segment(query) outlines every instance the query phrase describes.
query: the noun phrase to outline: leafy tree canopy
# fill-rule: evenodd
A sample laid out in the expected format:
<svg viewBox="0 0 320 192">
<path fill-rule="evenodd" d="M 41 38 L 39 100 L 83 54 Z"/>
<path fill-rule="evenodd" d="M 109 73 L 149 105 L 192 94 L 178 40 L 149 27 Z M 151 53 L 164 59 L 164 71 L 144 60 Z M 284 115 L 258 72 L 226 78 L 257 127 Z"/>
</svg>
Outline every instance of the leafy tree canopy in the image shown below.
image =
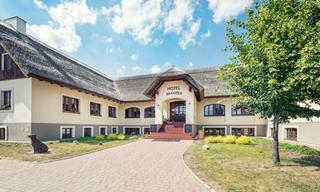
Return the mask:
<svg viewBox="0 0 320 192">
<path fill-rule="evenodd" d="M 267 119 L 277 114 L 282 122 L 299 117 L 309 118 L 313 116 L 320 116 L 320 111 L 310 107 L 310 103 L 315 103 L 320 104 L 320 0 L 257 0 L 254 7 L 246 12 L 247 17 L 245 21 L 233 20 L 228 23 L 227 34 L 229 45 L 227 49 L 233 51 L 237 55 L 231 58 L 231 64 L 222 67 L 220 73 L 220 78 L 227 80 L 230 89 L 239 96 L 239 103 L 247 107 L 249 111 L 260 114 Z"/>
</svg>

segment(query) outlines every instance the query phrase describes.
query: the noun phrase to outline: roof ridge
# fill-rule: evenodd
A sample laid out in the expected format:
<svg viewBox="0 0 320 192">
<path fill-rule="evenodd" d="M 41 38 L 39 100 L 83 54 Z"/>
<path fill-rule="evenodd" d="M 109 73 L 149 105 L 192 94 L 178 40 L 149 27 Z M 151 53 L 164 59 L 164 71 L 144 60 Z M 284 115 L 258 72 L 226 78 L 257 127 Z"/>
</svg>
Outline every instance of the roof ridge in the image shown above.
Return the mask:
<svg viewBox="0 0 320 192">
<path fill-rule="evenodd" d="M 160 75 L 165 72 L 161 72 L 159 73 L 154 73 L 146 74 L 136 75 L 128 76 L 118 77 L 114 78 L 114 81 L 126 80 L 133 79 L 137 79 L 147 77 L 155 77 Z M 218 70 L 219 67 L 211 66 L 210 67 L 206 67 L 194 69 L 189 69 L 184 71 L 189 74 L 189 73 L 200 72 L 208 70 Z"/>
</svg>

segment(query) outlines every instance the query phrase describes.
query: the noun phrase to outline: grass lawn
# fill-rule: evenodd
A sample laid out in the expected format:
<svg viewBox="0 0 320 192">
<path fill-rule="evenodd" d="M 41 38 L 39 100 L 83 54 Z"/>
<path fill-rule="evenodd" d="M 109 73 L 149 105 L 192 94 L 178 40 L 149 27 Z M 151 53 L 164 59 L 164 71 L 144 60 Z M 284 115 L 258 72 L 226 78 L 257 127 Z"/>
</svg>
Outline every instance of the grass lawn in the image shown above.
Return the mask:
<svg viewBox="0 0 320 192">
<path fill-rule="evenodd" d="M 320 192 L 320 155 L 319 151 L 307 147 L 295 146 L 288 144 L 281 144 L 281 150 L 280 154 L 283 164 L 279 167 L 272 167 L 272 141 L 260 138 L 253 138 L 254 144 L 250 145 L 225 144 L 221 143 L 217 144 L 209 144 L 210 150 L 206 151 L 201 149 L 204 141 L 195 144 L 185 153 L 185 158 L 188 165 L 194 172 L 202 178 L 217 191 L 241 191 L 245 192 L 258 191 L 267 191 L 292 192 L 297 191 Z"/>
<path fill-rule="evenodd" d="M 137 140 L 138 139 L 114 140 L 109 140 L 105 139 L 102 141 L 103 145 L 99 145 L 99 141 L 94 138 L 78 138 L 78 144 L 72 142 L 72 140 L 68 140 L 56 142 L 47 142 L 49 149 L 49 153 L 45 154 L 33 154 L 33 150 L 31 144 L 0 144 L 0 159 L 9 159 L 25 161 L 32 161 L 43 162 L 62 159 L 73 157 L 109 148 L 129 143 Z"/>
</svg>

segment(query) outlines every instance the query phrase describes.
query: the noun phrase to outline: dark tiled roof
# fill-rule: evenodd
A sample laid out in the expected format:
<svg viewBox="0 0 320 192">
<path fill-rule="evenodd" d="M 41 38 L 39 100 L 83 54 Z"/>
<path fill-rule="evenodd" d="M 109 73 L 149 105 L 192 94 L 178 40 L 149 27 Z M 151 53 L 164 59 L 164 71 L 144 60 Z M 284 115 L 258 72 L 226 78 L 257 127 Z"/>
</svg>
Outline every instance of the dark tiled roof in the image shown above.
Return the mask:
<svg viewBox="0 0 320 192">
<path fill-rule="evenodd" d="M 159 77 L 187 74 L 192 77 L 197 86 L 204 88 L 204 97 L 229 95 L 226 88 L 226 83 L 216 80 L 217 68 L 208 68 L 196 70 L 191 70 L 183 71 L 176 68 L 172 68 L 163 73 L 128 77 L 118 78 L 114 80 L 108 78 L 104 75 L 99 73 L 87 66 L 57 51 L 29 36 L 19 33 L 0 22 L 0 46 L 2 46 L 5 51 L 7 51 L 24 74 L 28 77 L 35 77 L 49 80 L 91 92 L 113 99 L 120 101 L 140 101 L 149 100 L 151 99 L 144 95 L 145 90 Z"/>
</svg>

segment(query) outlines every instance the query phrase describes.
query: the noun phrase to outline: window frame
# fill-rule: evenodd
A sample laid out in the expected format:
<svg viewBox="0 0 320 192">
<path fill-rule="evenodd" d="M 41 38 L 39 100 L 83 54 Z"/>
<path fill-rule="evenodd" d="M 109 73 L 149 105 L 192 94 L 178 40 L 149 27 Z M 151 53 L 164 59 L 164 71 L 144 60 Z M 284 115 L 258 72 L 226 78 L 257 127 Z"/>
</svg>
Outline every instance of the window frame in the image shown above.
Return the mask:
<svg viewBox="0 0 320 192">
<path fill-rule="evenodd" d="M 126 108 L 125 111 L 125 118 L 128 119 L 137 119 L 141 117 L 141 115 L 140 108 L 136 107 L 128 107 L 130 108 Z M 138 116 L 135 116 L 131 117 L 127 116 L 127 110 L 131 110 L 130 109 L 134 110 L 132 109 L 138 109 L 138 114 L 139 112 Z"/>
<path fill-rule="evenodd" d="M 104 128 L 105 128 L 105 134 L 103 135 L 108 135 L 108 126 L 99 126 L 99 135 L 101 135 L 101 129 Z"/>
<path fill-rule="evenodd" d="M 86 128 L 90 128 L 91 130 L 91 136 L 89 137 L 94 137 L 94 127 L 92 126 L 82 126 L 82 137 L 85 137 L 85 130 Z"/>
<path fill-rule="evenodd" d="M 254 134 L 253 137 L 256 137 L 257 135 L 257 127 L 255 126 L 230 126 L 230 135 L 234 135 L 232 133 L 232 129 L 242 129 L 249 128 L 247 129 L 252 128 L 254 130 Z"/>
<path fill-rule="evenodd" d="M 118 134 L 119 132 L 119 127 L 117 126 L 111 126 L 111 134 Z M 116 129 L 116 133 L 113 132 L 114 127 Z"/>
<path fill-rule="evenodd" d="M 90 115 L 93 116 L 100 116 L 101 118 L 102 114 L 102 105 L 101 104 L 96 102 L 90 101 L 89 103 L 89 107 Z M 98 114 L 92 113 L 91 109 L 91 105 L 94 104 L 100 107 L 97 108 L 99 109 Z"/>
<path fill-rule="evenodd" d="M 108 106 L 108 117 L 113 118 L 117 118 L 117 108 L 112 106 Z M 113 117 L 110 113 L 110 109 L 114 109 L 114 115 Z"/>
<path fill-rule="evenodd" d="M 75 138 L 75 126 L 71 126 L 63 125 L 65 126 L 60 126 L 60 139 L 70 139 Z M 63 134 L 62 130 L 67 128 L 71 128 L 72 130 L 71 134 L 71 138 L 63 138 Z"/>
<path fill-rule="evenodd" d="M 76 114 L 80 114 L 81 112 L 81 102 L 80 98 L 72 96 L 65 94 L 63 94 L 61 98 L 61 110 L 63 113 Z M 78 109 L 77 112 L 67 111 L 64 110 L 64 97 L 70 98 L 78 100 L 78 107 L 77 105 Z"/>
<path fill-rule="evenodd" d="M 0 141 L 6 141 L 8 140 L 8 130 L 7 125 L 0 125 L 0 129 L 4 129 L 5 131 L 5 138 L 2 140 L 0 138 Z"/>
<path fill-rule="evenodd" d="M 4 89 L 0 90 L 0 112 L 12 112 L 14 109 L 14 92 L 13 88 L 8 88 L 10 89 Z M 2 92 L 6 92 L 9 91 L 11 92 L 10 97 L 10 109 L 1 109 L 2 107 L 1 108 L 2 102 Z"/>
<path fill-rule="evenodd" d="M 212 103 L 214 104 L 209 104 L 204 106 L 203 111 L 204 117 L 221 117 L 225 116 L 226 113 L 225 112 L 226 108 L 224 104 L 220 104 Z M 215 110 L 214 106 L 223 106 L 223 114 L 221 115 L 216 115 L 214 111 L 215 111 L 214 108 Z M 208 114 L 206 114 L 206 110 L 207 106 L 209 108 L 211 105 L 213 109 L 212 110 L 212 116 L 209 112 L 211 111 L 208 109 Z"/>
<path fill-rule="evenodd" d="M 288 141 L 299 142 L 300 141 L 299 136 L 299 126 L 297 125 L 285 125 L 284 127 L 283 125 L 282 132 L 282 139 Z M 289 140 L 287 137 L 287 132 L 288 130 L 286 129 L 296 129 L 297 133 L 297 139 L 296 141 L 294 140 Z"/>
<path fill-rule="evenodd" d="M 142 134 L 141 130 L 142 132 L 141 128 L 142 130 L 141 126 L 129 126 L 127 127 L 123 127 L 123 134 L 127 133 L 126 132 L 126 129 L 139 129 L 139 134 L 134 134 L 135 135 L 141 135 Z M 129 134 L 132 135 L 133 135 L 133 134 Z"/>
<path fill-rule="evenodd" d="M 228 135 L 227 130 L 227 126 L 203 126 L 202 128 L 203 130 L 204 135 L 205 133 L 205 129 L 224 129 L 224 131 L 225 135 L 223 136 L 225 136 Z M 217 136 L 219 136 L 218 134 Z"/>
<path fill-rule="evenodd" d="M 13 66 L 13 62 L 12 64 L 13 61 L 9 54 L 7 53 L 2 53 L 1 56 L 0 71 L 5 71 L 10 70 Z M 5 55 L 8 55 L 11 61 L 11 65 L 9 69 L 5 70 L 5 58 L 4 60 Z"/>
<path fill-rule="evenodd" d="M 141 134 L 145 135 L 146 133 L 145 134 L 145 129 L 149 129 L 149 132 L 148 136 L 151 132 L 151 130 L 150 126 L 144 126 L 143 128 L 142 126 L 143 133 Z"/>
<path fill-rule="evenodd" d="M 144 118 L 155 118 L 155 107 L 153 106 L 149 106 L 151 107 L 146 107 L 144 110 Z M 145 115 L 150 113 L 148 112 L 147 114 L 146 111 L 147 110 L 149 109 L 153 109 L 153 115 L 149 116 L 147 116 Z"/>
<path fill-rule="evenodd" d="M 231 116 L 254 116 L 254 114 L 246 111 L 245 108 L 246 107 L 240 106 L 232 106 L 231 109 Z M 234 110 L 238 108 L 240 108 L 241 112 L 240 114 L 233 114 Z M 245 113 L 243 113 L 244 110 Z"/>
</svg>

